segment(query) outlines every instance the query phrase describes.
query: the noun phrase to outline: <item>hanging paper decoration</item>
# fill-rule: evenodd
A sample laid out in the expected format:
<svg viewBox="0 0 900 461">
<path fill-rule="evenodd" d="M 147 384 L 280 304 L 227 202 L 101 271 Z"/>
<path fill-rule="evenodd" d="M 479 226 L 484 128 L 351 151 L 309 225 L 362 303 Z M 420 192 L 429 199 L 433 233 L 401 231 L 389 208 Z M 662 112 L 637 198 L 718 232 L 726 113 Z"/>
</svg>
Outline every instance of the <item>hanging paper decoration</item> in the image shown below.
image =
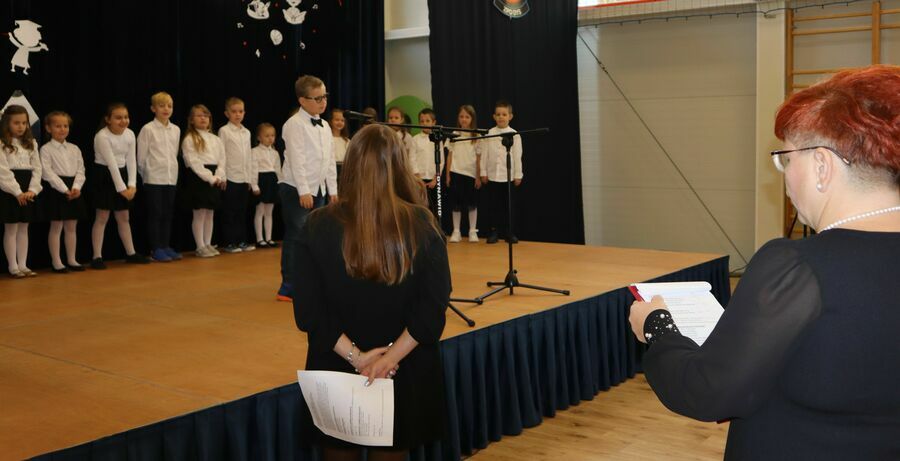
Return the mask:
<svg viewBox="0 0 900 461">
<path fill-rule="evenodd" d="M 11 72 L 15 72 L 17 67 L 22 68 L 23 74 L 28 75 L 29 63 L 29 56 L 31 52 L 49 51 L 47 45 L 41 42 L 42 36 L 39 30 L 40 25 L 29 20 L 15 20 L 16 29 L 9 34 L 9 38 L 12 44 L 18 48 L 11 60 Z"/>
<path fill-rule="evenodd" d="M 251 18 L 259 20 L 263 20 L 269 18 L 269 7 L 271 2 L 263 2 L 260 0 L 252 0 L 247 7 L 247 13 Z"/>
<path fill-rule="evenodd" d="M 283 14 L 286 21 L 290 24 L 294 25 L 298 25 L 303 23 L 307 12 L 299 10 L 296 6 L 300 4 L 302 0 L 287 0 L 287 2 L 291 7 L 283 10 Z"/>
<path fill-rule="evenodd" d="M 270 37 L 274 45 L 277 46 L 281 44 L 283 40 L 283 36 L 281 32 L 277 29 L 273 29 L 270 33 Z"/>
</svg>

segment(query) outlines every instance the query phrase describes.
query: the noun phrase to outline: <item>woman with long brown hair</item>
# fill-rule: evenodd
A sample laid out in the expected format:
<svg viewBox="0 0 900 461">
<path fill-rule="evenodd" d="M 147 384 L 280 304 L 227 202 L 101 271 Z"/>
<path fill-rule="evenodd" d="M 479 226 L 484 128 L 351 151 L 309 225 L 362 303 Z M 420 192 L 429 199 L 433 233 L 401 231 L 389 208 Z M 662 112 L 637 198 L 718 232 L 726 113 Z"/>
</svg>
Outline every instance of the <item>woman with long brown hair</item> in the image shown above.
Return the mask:
<svg viewBox="0 0 900 461">
<path fill-rule="evenodd" d="M 440 438 L 443 434 L 444 412 L 443 373 L 438 345 L 445 323 L 445 313 L 450 291 L 450 276 L 445 242 L 436 222 L 428 208 L 422 183 L 409 170 L 400 142 L 389 128 L 372 124 L 360 130 L 349 144 L 340 179 L 341 193 L 339 200 L 311 214 L 301 234 L 295 262 L 296 266 L 294 309 L 297 327 L 308 333 L 309 346 L 306 369 L 359 373 L 369 378 L 394 378 L 395 399 L 394 444 L 389 448 L 370 448 L 368 460 L 403 460 L 409 449 Z M 304 405 L 304 414 L 301 439 L 322 446 L 326 460 L 359 459 L 361 447 L 326 436 L 313 426 L 308 410 Z"/>
</svg>

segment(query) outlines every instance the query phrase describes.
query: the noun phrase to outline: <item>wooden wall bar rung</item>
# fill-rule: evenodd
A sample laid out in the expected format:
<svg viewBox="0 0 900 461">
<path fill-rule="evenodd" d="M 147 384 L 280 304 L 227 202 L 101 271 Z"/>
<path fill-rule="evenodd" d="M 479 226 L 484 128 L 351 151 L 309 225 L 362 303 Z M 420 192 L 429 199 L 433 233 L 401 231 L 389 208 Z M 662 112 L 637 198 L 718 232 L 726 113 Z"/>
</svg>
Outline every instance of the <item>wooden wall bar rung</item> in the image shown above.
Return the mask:
<svg viewBox="0 0 900 461">
<path fill-rule="evenodd" d="M 810 87 L 812 85 L 800 84 L 796 84 L 792 85 L 793 90 L 794 89 L 802 89 Z"/>
<path fill-rule="evenodd" d="M 833 74 L 847 70 L 855 69 L 852 67 L 846 67 L 844 68 L 822 69 L 812 69 L 794 70 L 792 71 L 793 75 L 812 75 Z"/>
<path fill-rule="evenodd" d="M 793 36 L 813 35 L 817 35 L 841 33 L 855 32 L 872 30 L 872 26 L 857 26 L 837 28 L 812 29 L 806 30 L 796 30 L 792 31 Z"/>
<path fill-rule="evenodd" d="M 823 20 L 828 20 L 848 18 L 862 17 L 866 17 L 870 15 L 870 13 L 846 13 L 844 14 L 824 15 L 818 16 L 814 16 L 798 18 L 795 17 L 794 22 L 803 22 Z"/>
<path fill-rule="evenodd" d="M 900 24 L 882 24 L 880 27 L 881 30 L 890 29 L 896 29 L 900 28 Z"/>
<path fill-rule="evenodd" d="M 881 10 L 881 15 L 894 14 L 900 14 L 900 8 L 896 8 L 898 9 L 887 9 Z"/>
</svg>

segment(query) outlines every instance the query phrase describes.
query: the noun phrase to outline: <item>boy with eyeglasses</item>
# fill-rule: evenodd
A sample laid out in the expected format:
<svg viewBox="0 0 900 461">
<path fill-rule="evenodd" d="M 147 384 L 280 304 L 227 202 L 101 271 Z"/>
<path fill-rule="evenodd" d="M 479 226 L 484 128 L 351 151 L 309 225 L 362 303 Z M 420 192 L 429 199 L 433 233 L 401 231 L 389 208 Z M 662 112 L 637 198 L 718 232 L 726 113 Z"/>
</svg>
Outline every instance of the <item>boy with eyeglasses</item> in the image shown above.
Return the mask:
<svg viewBox="0 0 900 461">
<path fill-rule="evenodd" d="M 282 179 L 279 183 L 279 194 L 282 205 L 282 214 L 285 226 L 281 263 L 282 281 L 276 299 L 280 301 L 292 301 L 293 295 L 294 260 L 299 236 L 310 211 L 324 205 L 326 193 L 332 202 L 338 198 L 336 167 L 333 151 L 332 133 L 328 123 L 320 117 L 327 107 L 328 95 L 323 81 L 317 77 L 306 75 L 300 77 L 295 83 L 295 91 L 301 108 L 283 124 L 282 135 L 285 145 Z"/>
</svg>

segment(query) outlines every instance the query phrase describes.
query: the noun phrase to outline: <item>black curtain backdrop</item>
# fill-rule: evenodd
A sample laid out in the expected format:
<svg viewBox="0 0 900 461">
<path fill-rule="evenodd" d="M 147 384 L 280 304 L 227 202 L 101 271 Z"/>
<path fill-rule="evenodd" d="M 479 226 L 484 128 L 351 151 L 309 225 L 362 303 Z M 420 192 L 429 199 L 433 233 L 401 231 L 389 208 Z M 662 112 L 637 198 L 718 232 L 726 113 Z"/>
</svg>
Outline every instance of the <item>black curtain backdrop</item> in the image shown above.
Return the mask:
<svg viewBox="0 0 900 461">
<path fill-rule="evenodd" d="M 489 128 L 495 125 L 491 116 L 496 100 L 505 99 L 513 104 L 514 118 L 510 125 L 518 130 L 550 126 L 550 134 L 523 135 L 524 181 L 517 191 L 514 214 L 516 235 L 527 240 L 573 243 L 584 243 L 583 209 L 581 183 L 576 47 L 577 0 L 530 0 L 531 11 L 520 19 L 510 19 L 495 8 L 491 0 L 429 0 L 430 47 L 433 101 L 441 124 L 455 125 L 458 107 L 463 104 L 473 104 L 477 111 L 479 127 Z M 486 207 L 480 206 L 480 213 L 486 213 Z"/>
<path fill-rule="evenodd" d="M 245 100 L 247 114 L 243 123 L 253 134 L 258 123 L 271 122 L 279 132 L 290 111 L 298 105 L 292 84 L 300 74 L 315 74 L 324 80 L 331 96 L 329 107 L 380 107 L 384 100 L 383 0 L 305 0 L 296 7 L 307 15 L 300 25 L 289 24 L 281 11 L 290 7 L 285 0 L 271 0 L 267 19 L 254 19 L 247 14 L 249 0 L 135 1 L 82 0 L 67 2 L 48 0 L 8 0 L 0 12 L 0 33 L 12 33 L 16 20 L 28 19 L 41 25 L 42 40 L 50 50 L 31 53 L 29 74 L 0 70 L 0 104 L 16 90 L 22 90 L 40 117 L 53 110 L 65 110 L 74 118 L 69 141 L 82 148 L 89 177 L 84 192 L 90 206 L 93 138 L 108 103 L 119 100 L 128 106 L 135 135 L 151 119 L 150 96 L 159 90 L 173 94 L 175 108 L 172 120 L 184 130 L 190 106 L 203 103 L 212 111 L 215 130 L 228 122 L 224 115 L 224 100 L 233 95 Z M 31 224 L 29 267 L 48 267 L 47 223 Z M 177 211 L 172 243 L 179 250 L 193 249 L 189 210 Z M 138 252 L 147 252 L 144 210 L 140 187 L 132 213 L 132 227 Z M 114 223 L 107 228 L 104 249 L 104 259 L 119 259 L 124 255 Z M 91 257 L 90 231 L 93 211 L 89 219 L 79 222 L 79 260 L 86 261 Z M 0 44 L 5 65 L 17 49 L 7 37 Z M 281 232 L 280 217 L 275 217 L 276 238 Z M 276 45 L 271 36 L 281 34 L 282 42 Z M 246 223 L 252 229 L 251 215 Z"/>
</svg>

